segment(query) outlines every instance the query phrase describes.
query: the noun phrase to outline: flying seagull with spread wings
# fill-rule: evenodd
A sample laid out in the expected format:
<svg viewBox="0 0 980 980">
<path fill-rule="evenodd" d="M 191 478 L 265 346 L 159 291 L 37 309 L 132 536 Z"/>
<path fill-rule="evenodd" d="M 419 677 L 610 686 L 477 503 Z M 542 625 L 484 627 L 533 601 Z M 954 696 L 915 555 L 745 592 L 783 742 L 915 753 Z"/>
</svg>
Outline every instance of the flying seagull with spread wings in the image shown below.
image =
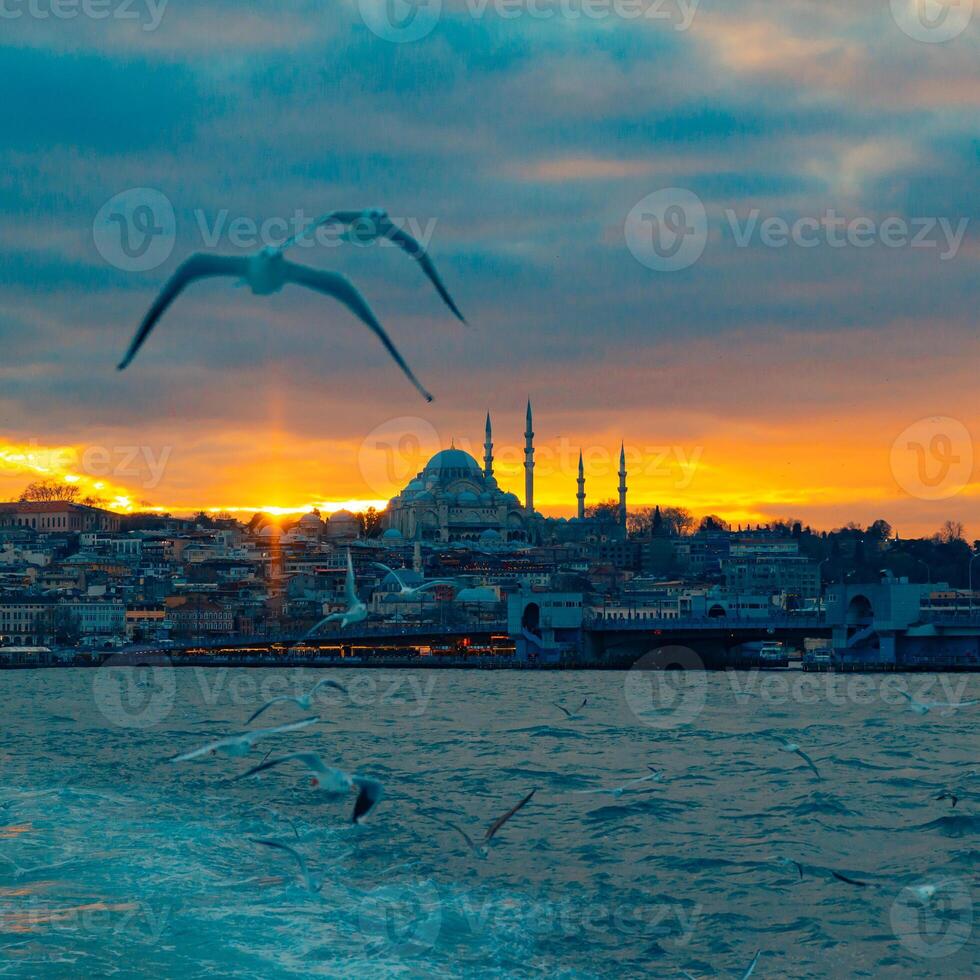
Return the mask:
<svg viewBox="0 0 980 980">
<path fill-rule="evenodd" d="M 318 754 L 311 752 L 298 752 L 269 760 L 253 767 L 236 778 L 238 780 L 248 778 L 287 762 L 294 761 L 300 762 L 314 774 L 310 782 L 313 788 L 328 795 L 342 795 L 355 788 L 357 793 L 351 821 L 356 824 L 362 823 L 371 811 L 383 797 L 383 788 L 380 782 L 371 778 L 352 774 L 333 767 L 327 766 Z"/>
<path fill-rule="evenodd" d="M 423 245 L 405 231 L 394 224 L 385 210 L 379 207 L 359 210 L 334 210 L 320 216 L 301 233 L 288 239 L 280 248 L 285 250 L 325 224 L 339 224 L 345 227 L 344 237 L 365 245 L 382 238 L 388 239 L 416 260 L 446 305 L 461 322 L 467 322 L 443 283 Z"/>
<path fill-rule="evenodd" d="M 218 753 L 234 757 L 241 757 L 247 755 L 257 741 L 270 736 L 304 729 L 320 720 L 316 717 L 309 717 L 298 722 L 273 728 L 257 729 L 237 735 L 229 736 L 168 760 L 175 763 L 193 760 L 206 755 L 214 755 Z"/>
<path fill-rule="evenodd" d="M 577 708 L 571 711 L 558 703 L 554 703 L 554 706 L 561 710 L 570 720 L 580 711 L 585 707 L 588 702 L 588 698 L 586 696 Z"/>
<path fill-rule="evenodd" d="M 367 606 L 358 596 L 356 589 L 356 582 L 351 554 L 348 548 L 347 557 L 347 570 L 345 580 L 345 600 L 347 604 L 347 608 L 344 612 L 331 614 L 321 620 L 304 635 L 303 640 L 309 638 L 328 622 L 339 621 L 342 629 L 346 627 L 366 620 L 368 616 Z"/>
<path fill-rule="evenodd" d="M 322 890 L 324 883 L 324 878 L 317 876 L 313 876 L 310 872 L 304 856 L 294 848 L 282 842 L 271 839 L 248 838 L 252 843 L 279 850 L 288 854 L 297 862 L 302 880 L 305 886 L 311 893 L 316 894 Z"/>
<path fill-rule="evenodd" d="M 454 581 L 447 579 L 443 579 L 431 580 L 420 585 L 413 587 L 406 585 L 399 571 L 381 562 L 372 562 L 372 564 L 394 577 L 399 586 L 400 590 L 398 594 L 403 597 L 408 598 L 417 596 L 428 590 L 441 585 L 455 585 Z"/>
<path fill-rule="evenodd" d="M 329 271 L 310 268 L 286 260 L 281 247 L 266 247 L 254 255 L 239 257 L 197 253 L 190 256 L 170 278 L 142 321 L 118 369 L 123 370 L 130 364 L 163 314 L 178 296 L 192 283 L 202 279 L 221 277 L 234 278 L 249 286 L 255 296 L 264 296 L 279 292 L 288 284 L 299 285 L 332 297 L 345 306 L 375 334 L 403 372 L 427 401 L 432 401 L 432 396 L 418 380 L 360 293 L 345 277 Z"/>
<path fill-rule="evenodd" d="M 321 688 L 330 687 L 347 695 L 347 689 L 336 681 L 328 679 L 320 679 L 308 693 L 297 696 L 279 696 L 271 699 L 262 705 L 249 719 L 245 725 L 249 725 L 273 705 L 280 703 L 294 703 L 305 711 L 311 711 L 314 697 Z"/>
<path fill-rule="evenodd" d="M 537 791 L 536 787 L 515 805 L 491 823 L 478 845 L 465 830 L 453 822 L 434 818 L 459 834 L 477 857 L 486 858 L 489 852 L 489 847 L 494 837 L 508 821 L 512 819 L 522 808 L 528 804 Z"/>
<path fill-rule="evenodd" d="M 920 701 L 907 692 L 901 691 L 896 692 L 908 701 L 910 711 L 917 714 L 924 715 L 935 709 L 946 709 L 943 714 L 950 714 L 961 708 L 974 706 L 980 703 L 978 700 L 955 702 L 932 702 Z"/>
<path fill-rule="evenodd" d="M 791 741 L 785 741 L 781 740 L 780 748 L 784 751 L 792 753 L 800 757 L 816 776 L 818 780 L 823 778 L 812 758 L 797 744 Z"/>
</svg>

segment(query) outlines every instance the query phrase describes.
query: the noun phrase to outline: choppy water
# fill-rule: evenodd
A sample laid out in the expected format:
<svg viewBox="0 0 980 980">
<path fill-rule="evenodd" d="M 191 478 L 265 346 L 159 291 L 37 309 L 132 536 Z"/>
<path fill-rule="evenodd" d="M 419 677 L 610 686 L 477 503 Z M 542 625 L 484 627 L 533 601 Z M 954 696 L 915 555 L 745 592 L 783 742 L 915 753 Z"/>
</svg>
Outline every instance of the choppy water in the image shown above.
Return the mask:
<svg viewBox="0 0 980 980">
<path fill-rule="evenodd" d="M 980 825 L 979 707 L 916 715 L 893 693 L 896 683 L 937 702 L 980 697 L 980 677 L 950 677 L 952 697 L 926 677 L 885 678 L 702 674 L 333 671 L 351 696 L 325 695 L 320 726 L 262 743 L 246 759 L 211 758 L 178 766 L 163 759 L 240 729 L 262 696 L 311 687 L 316 671 L 129 670 L 0 673 L 0 976 L 299 977 L 641 977 L 742 977 L 756 950 L 762 951 L 754 977 L 970 977 L 980 972 L 975 908 Z M 387 796 L 365 826 L 350 826 L 351 799 L 318 798 L 299 769 L 287 765 L 252 781 L 228 782 L 268 751 L 306 749 L 385 782 Z M 500 833 L 484 861 L 437 817 L 456 821 L 474 835 L 535 786 L 539 793 Z M 327 883 L 318 896 L 303 888 L 288 857 L 248 842 L 254 836 L 281 838 L 302 850 Z M 575 791 L 615 787 L 647 773 L 647 764 L 663 771 L 663 782 L 635 784 L 618 796 Z M 812 756 L 823 776 L 819 782 L 798 756 L 780 750 L 774 735 L 793 739 Z M 270 709 L 258 726 L 297 719 L 305 713 L 290 705 Z M 924 907 L 907 888 L 939 882 L 938 896 Z M 568 720 L 551 702 L 574 708 L 586 695 L 590 701 L 578 717 Z M 930 799 L 947 786 L 961 797 L 957 806 Z M 862 888 L 835 880 L 830 870 L 870 883 Z"/>
</svg>

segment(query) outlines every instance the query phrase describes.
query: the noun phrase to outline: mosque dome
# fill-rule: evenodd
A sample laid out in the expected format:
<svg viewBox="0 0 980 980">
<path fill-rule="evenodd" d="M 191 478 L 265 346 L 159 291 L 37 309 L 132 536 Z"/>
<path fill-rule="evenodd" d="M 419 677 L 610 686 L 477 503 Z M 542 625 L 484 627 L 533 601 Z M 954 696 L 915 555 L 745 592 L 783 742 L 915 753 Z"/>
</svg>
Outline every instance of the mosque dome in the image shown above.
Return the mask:
<svg viewBox="0 0 980 980">
<path fill-rule="evenodd" d="M 423 471 L 423 476 L 434 477 L 441 483 L 445 484 L 458 479 L 473 478 L 481 481 L 484 473 L 477 461 L 468 453 L 459 449 L 452 448 L 441 451 L 431 458 Z"/>
<path fill-rule="evenodd" d="M 470 490 L 464 490 L 457 495 L 457 504 L 462 505 L 478 504 L 480 502 L 478 496 Z"/>
<path fill-rule="evenodd" d="M 400 530 L 397 528 L 392 527 L 384 531 L 381 537 L 386 540 L 402 540 L 403 536 Z"/>
</svg>

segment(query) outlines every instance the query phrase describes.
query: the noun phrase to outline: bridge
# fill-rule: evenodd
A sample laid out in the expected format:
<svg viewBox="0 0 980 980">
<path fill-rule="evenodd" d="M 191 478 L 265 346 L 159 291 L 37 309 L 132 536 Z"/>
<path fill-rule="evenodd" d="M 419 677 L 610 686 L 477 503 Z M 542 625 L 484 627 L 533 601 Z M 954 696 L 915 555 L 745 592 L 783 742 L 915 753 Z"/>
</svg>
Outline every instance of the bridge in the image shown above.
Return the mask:
<svg viewBox="0 0 980 980">
<path fill-rule="evenodd" d="M 913 584 L 903 580 L 886 579 L 876 584 L 831 586 L 826 598 L 827 623 L 831 630 L 835 661 L 843 670 L 980 670 L 980 607 L 974 607 L 971 594 L 966 599 L 943 586 Z M 944 608 L 934 605 L 936 593 L 952 597 L 952 607 Z"/>
</svg>

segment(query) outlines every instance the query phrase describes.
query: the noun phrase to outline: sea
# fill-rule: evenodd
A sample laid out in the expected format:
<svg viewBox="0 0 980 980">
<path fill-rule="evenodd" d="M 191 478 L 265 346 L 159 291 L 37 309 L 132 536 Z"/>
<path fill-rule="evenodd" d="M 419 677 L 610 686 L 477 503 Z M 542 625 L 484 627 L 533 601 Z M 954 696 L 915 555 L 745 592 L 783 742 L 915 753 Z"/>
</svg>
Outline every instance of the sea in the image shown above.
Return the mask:
<svg viewBox="0 0 980 980">
<path fill-rule="evenodd" d="M 836 675 L 798 672 L 437 670 L 121 667 L 0 671 L 0 977 L 135 977 L 673 978 L 972 977 L 979 976 L 980 706 L 980 676 L 965 674 Z M 355 791 L 325 795 L 302 759 L 289 759 L 243 780 L 249 768 L 294 753 L 317 753 L 325 765 L 381 782 L 385 793 L 362 823 L 352 823 Z M 174 757 L 244 731 L 279 727 L 309 717 L 319 719 L 305 728 L 261 736 L 240 758 L 217 753 L 178 763 Z M 271 698 L 303 695 L 325 677 L 345 688 L 321 687 L 309 707 L 278 700 L 248 726 L 249 716 Z M 483 846 L 488 827 L 533 792 L 531 798 Z"/>
</svg>

